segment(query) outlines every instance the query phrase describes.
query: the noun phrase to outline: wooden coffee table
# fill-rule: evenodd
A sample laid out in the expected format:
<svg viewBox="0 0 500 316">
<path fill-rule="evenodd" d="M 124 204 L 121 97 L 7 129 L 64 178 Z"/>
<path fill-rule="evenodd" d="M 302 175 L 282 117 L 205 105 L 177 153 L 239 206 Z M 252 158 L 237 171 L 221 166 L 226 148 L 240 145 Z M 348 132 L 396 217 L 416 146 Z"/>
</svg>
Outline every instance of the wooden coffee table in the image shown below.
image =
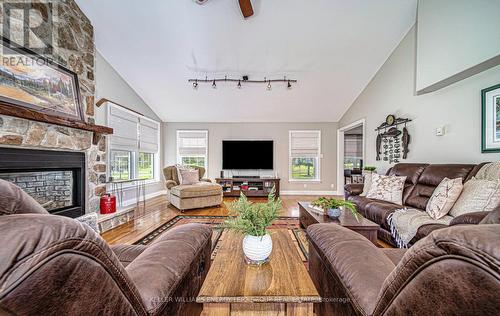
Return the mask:
<svg viewBox="0 0 500 316">
<path fill-rule="evenodd" d="M 310 207 L 310 202 L 299 202 L 299 218 L 301 226 L 305 228 L 310 225 L 318 223 L 328 223 L 337 224 L 355 231 L 364 236 L 373 243 L 378 246 L 377 237 L 377 233 L 379 225 L 359 215 L 359 223 L 350 211 L 344 211 L 343 209 L 341 216 L 337 219 L 332 219 L 326 215 L 319 214 Z"/>
<path fill-rule="evenodd" d="M 320 302 L 321 299 L 300 257 L 287 229 L 271 229 L 270 231 L 273 242 L 273 249 L 269 262 L 261 266 L 246 265 L 242 248 L 243 235 L 230 231 L 225 232 L 222 238 L 220 247 L 201 289 L 196 301 L 203 304 L 203 315 L 294 315 L 313 315 L 313 303 Z"/>
</svg>

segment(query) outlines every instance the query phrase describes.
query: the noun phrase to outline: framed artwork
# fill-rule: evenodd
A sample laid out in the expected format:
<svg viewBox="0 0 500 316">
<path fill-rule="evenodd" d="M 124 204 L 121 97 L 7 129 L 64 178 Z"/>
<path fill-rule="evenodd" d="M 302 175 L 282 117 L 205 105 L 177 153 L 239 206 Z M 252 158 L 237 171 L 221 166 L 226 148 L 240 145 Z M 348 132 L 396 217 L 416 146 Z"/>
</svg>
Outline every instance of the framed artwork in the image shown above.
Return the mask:
<svg viewBox="0 0 500 316">
<path fill-rule="evenodd" d="M 495 152 L 500 152 L 500 84 L 481 90 L 482 108 L 482 153 Z"/>
<path fill-rule="evenodd" d="M 84 121 L 83 111 L 81 105 L 77 74 L 66 68 L 25 48 L 11 48 L 7 39 L 3 38 L 1 43 L 0 52 L 0 102 L 6 104 L 14 106 L 27 108 L 42 113 L 75 120 Z"/>
</svg>

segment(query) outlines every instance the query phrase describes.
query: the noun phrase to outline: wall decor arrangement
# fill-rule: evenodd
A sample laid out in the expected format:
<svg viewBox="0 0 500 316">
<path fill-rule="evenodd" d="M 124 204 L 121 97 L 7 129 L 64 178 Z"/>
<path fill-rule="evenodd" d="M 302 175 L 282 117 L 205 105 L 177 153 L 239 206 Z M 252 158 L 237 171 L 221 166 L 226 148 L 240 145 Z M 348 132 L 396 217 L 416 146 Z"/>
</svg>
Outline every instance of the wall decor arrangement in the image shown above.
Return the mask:
<svg viewBox="0 0 500 316">
<path fill-rule="evenodd" d="M 374 130 L 378 132 L 376 140 L 376 160 L 379 161 L 381 160 L 386 161 L 391 164 L 395 163 L 399 163 L 401 159 L 407 159 L 409 150 L 410 136 L 406 125 L 413 120 L 406 118 L 397 118 L 392 114 L 387 116 L 385 122 L 384 122 Z"/>
<path fill-rule="evenodd" d="M 481 90 L 482 116 L 482 133 L 481 131 L 482 138 L 481 142 L 482 146 L 482 153 L 500 152 L 500 84 Z"/>
<path fill-rule="evenodd" d="M 77 74 L 66 68 L 25 48 L 10 48 L 7 39 L 3 39 L 0 49 L 0 60 L 4 61 L 0 65 L 0 102 L 6 104 L 19 107 L 23 107 L 43 113 L 61 117 L 84 121 L 83 111 L 81 105 Z"/>
</svg>

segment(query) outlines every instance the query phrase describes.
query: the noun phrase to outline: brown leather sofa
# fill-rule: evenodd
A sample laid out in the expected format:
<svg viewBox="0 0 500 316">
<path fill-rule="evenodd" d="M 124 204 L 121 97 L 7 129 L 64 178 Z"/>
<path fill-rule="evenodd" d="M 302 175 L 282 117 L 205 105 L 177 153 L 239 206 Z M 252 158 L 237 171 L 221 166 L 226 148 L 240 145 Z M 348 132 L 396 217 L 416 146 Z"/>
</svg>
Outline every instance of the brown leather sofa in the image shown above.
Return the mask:
<svg viewBox="0 0 500 316">
<path fill-rule="evenodd" d="M 354 202 L 362 215 L 380 225 L 378 232 L 378 238 L 392 245 L 396 245 L 391 235 L 387 217 L 396 210 L 405 207 L 418 209 L 425 211 L 427 203 L 434 190 L 445 177 L 452 179 L 459 178 L 463 178 L 465 182 L 472 178 L 485 163 L 477 165 L 469 164 L 431 164 L 409 163 L 401 163 L 395 165 L 387 171 L 387 175 L 400 176 L 407 176 L 403 194 L 403 205 L 399 205 L 379 200 L 367 198 L 359 195 L 363 192 L 363 184 L 349 184 L 344 187 L 346 200 Z M 449 226 L 467 224 L 478 224 L 486 215 L 485 211 L 476 213 L 471 213 L 459 216 L 453 219 Z M 448 227 L 447 225 L 437 224 L 422 225 L 418 230 L 416 236 L 411 240 L 410 245 L 430 234 L 432 231 Z"/>
<path fill-rule="evenodd" d="M 186 224 L 168 231 L 148 246 L 132 245 L 109 246 L 91 227 L 69 218 L 48 214 L 35 200 L 18 188 L 0 180 L 0 271 L 0 314 L 25 315 L 200 315 L 203 306 L 194 302 L 210 266 L 211 242 L 211 228 L 200 224 Z"/>
<path fill-rule="evenodd" d="M 447 228 L 436 230 L 409 249 L 390 249 L 378 248 L 361 235 L 339 225 L 322 224 L 308 226 L 307 231 L 309 242 L 309 273 L 324 302 L 315 306 L 316 316 L 332 315 L 496 315 L 500 309 L 500 224 L 474 225 Z"/>
</svg>

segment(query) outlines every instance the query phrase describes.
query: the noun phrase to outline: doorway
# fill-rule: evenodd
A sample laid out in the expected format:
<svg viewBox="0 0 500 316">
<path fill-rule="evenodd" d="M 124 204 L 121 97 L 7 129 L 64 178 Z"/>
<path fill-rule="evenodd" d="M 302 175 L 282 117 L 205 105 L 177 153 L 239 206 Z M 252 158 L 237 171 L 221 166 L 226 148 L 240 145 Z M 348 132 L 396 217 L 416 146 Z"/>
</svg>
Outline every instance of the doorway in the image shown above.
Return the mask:
<svg viewBox="0 0 500 316">
<path fill-rule="evenodd" d="M 351 183 L 362 183 L 363 181 L 362 171 L 364 166 L 365 150 L 365 138 L 366 134 L 365 127 L 365 120 L 362 119 L 339 129 L 338 132 L 338 157 L 337 161 L 338 165 L 338 177 L 337 181 L 338 193 L 342 195 L 344 185 Z"/>
</svg>

